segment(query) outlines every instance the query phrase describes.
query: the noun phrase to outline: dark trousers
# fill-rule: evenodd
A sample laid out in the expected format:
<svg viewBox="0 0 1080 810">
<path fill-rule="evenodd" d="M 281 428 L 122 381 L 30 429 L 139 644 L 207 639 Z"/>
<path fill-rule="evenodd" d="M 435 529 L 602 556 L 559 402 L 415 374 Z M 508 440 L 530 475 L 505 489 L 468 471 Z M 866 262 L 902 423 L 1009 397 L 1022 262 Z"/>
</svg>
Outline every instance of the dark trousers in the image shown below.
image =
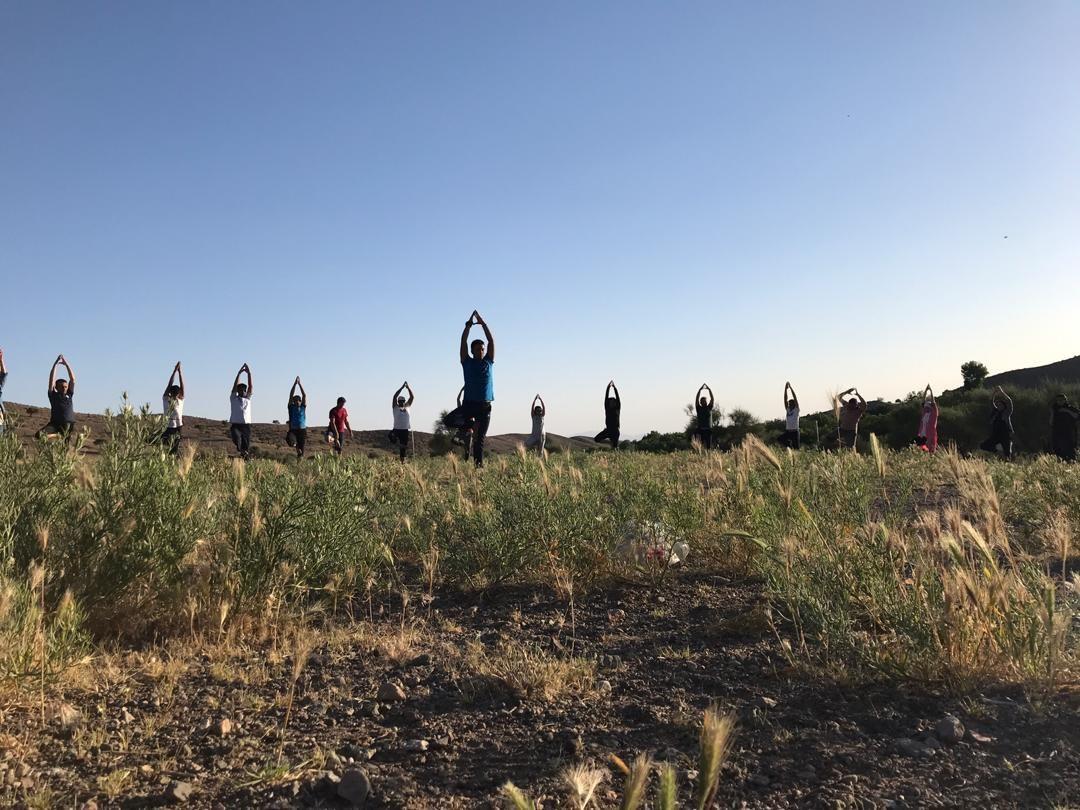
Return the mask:
<svg viewBox="0 0 1080 810">
<path fill-rule="evenodd" d="M 398 445 L 399 455 L 403 462 L 406 458 L 407 452 L 410 440 L 410 431 L 405 429 L 392 429 L 389 434 L 389 439 L 391 443 Z"/>
<path fill-rule="evenodd" d="M 780 439 L 780 444 L 791 449 L 800 449 L 801 443 L 801 435 L 799 430 L 785 430 Z"/>
<path fill-rule="evenodd" d="M 161 444 L 169 447 L 170 454 L 177 455 L 181 438 L 181 427 L 167 427 L 160 438 Z"/>
<path fill-rule="evenodd" d="M 980 445 L 981 449 L 987 452 L 996 453 L 1000 445 L 1002 456 L 1006 459 L 1011 459 L 1013 452 L 1013 445 L 1012 434 L 1007 432 L 999 432 L 995 431 L 989 438 Z"/>
<path fill-rule="evenodd" d="M 451 430 L 459 430 L 467 428 L 471 424 L 473 432 L 472 439 L 472 455 L 477 467 L 483 466 L 483 459 L 484 441 L 489 427 L 492 407 L 490 402 L 476 401 L 465 401 L 461 406 L 448 413 L 444 420 L 444 424 Z"/>
<path fill-rule="evenodd" d="M 240 423 L 230 423 L 229 435 L 241 458 L 246 459 L 249 457 L 251 438 L 251 425 Z"/>
<path fill-rule="evenodd" d="M 713 437 L 711 428 L 700 428 L 695 431 L 695 434 L 704 449 L 711 449 L 713 444 Z"/>
<path fill-rule="evenodd" d="M 75 431 L 75 422 L 61 423 L 56 423 L 50 422 L 36 433 L 36 437 L 40 438 L 46 435 L 53 434 L 61 436 L 67 443 Z"/>
<path fill-rule="evenodd" d="M 594 437 L 594 441 L 598 443 L 605 441 L 609 441 L 613 449 L 618 449 L 620 430 L 618 425 L 609 425 Z"/>
<path fill-rule="evenodd" d="M 298 458 L 303 457 L 306 446 L 306 440 L 307 428 L 290 428 L 286 435 L 286 443 L 291 447 L 296 449 Z"/>
</svg>

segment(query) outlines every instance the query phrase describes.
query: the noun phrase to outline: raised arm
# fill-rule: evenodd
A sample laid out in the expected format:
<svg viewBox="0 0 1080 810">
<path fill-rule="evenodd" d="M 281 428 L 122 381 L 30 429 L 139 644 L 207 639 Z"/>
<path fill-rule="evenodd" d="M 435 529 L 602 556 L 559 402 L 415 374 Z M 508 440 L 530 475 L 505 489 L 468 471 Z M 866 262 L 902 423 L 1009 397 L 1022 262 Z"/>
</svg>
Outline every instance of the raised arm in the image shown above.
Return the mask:
<svg viewBox="0 0 1080 810">
<path fill-rule="evenodd" d="M 867 403 L 865 399 L 857 389 L 854 389 L 853 392 L 860 402 L 859 406 L 861 410 L 866 410 Z"/>
<path fill-rule="evenodd" d="M 463 402 L 464 388 L 463 386 L 459 391 L 457 397 L 457 407 L 460 408 Z"/>
<path fill-rule="evenodd" d="M 251 370 L 248 364 L 246 362 L 242 368 L 242 371 L 246 372 L 247 382 L 247 397 L 251 398 L 253 394 L 253 378 Z"/>
<path fill-rule="evenodd" d="M 56 371 L 62 359 L 62 355 L 58 355 L 58 356 L 51 368 L 48 383 L 48 391 L 51 392 L 54 390 L 56 377 Z"/>
<path fill-rule="evenodd" d="M 68 395 L 71 396 L 74 394 L 76 381 L 74 373 L 70 365 L 64 356 L 62 354 L 59 359 L 64 366 L 67 372 L 69 380 L 68 381 Z"/>
<path fill-rule="evenodd" d="M 403 388 L 408 392 L 409 396 L 405 406 L 406 408 L 411 407 L 414 401 L 414 393 L 407 381 L 405 381 Z"/>
<path fill-rule="evenodd" d="M 181 364 L 178 360 L 175 370 L 177 375 L 177 383 L 180 389 L 178 396 L 179 399 L 184 399 L 185 395 L 185 387 Z"/>
<path fill-rule="evenodd" d="M 405 383 L 392 394 L 392 408 L 397 407 L 397 400 L 399 396 L 405 389 Z"/>
<path fill-rule="evenodd" d="M 927 394 L 932 405 L 936 405 L 936 399 L 932 387 L 928 383 L 926 389 L 926 394 L 924 394 L 924 399 Z"/>
<path fill-rule="evenodd" d="M 793 400 L 797 409 L 799 405 L 798 399 L 796 393 L 790 383 L 791 382 L 786 382 L 786 390 L 790 391 L 792 402 Z M 786 407 L 786 401 L 785 404 Z"/>
<path fill-rule="evenodd" d="M 1010 414 L 1013 412 L 1013 402 L 1000 386 L 998 386 L 997 391 L 1005 401 L 1008 410 Z"/>
<path fill-rule="evenodd" d="M 236 393 L 237 386 L 240 384 L 240 380 L 243 373 L 246 368 L 246 363 L 238 371 L 235 377 L 234 382 L 230 390 L 230 396 Z"/>
<path fill-rule="evenodd" d="M 468 359 L 469 355 L 468 346 L 468 336 L 473 323 L 474 312 L 467 321 L 462 333 L 460 343 L 460 360 L 463 362 Z"/>
<path fill-rule="evenodd" d="M 0 348 L 0 375 L 6 374 L 7 370 L 5 362 L 2 348 Z"/>
<path fill-rule="evenodd" d="M 707 384 L 703 384 L 703 388 L 708 394 L 708 408 L 711 410 L 714 404 L 714 397 L 713 393 L 710 388 Z"/>
<path fill-rule="evenodd" d="M 474 316 L 477 322 L 483 329 L 487 342 L 487 357 L 492 364 L 495 359 L 495 342 L 491 331 L 486 322 L 479 313 L 474 311 Z"/>
<path fill-rule="evenodd" d="M 621 401 L 618 389 L 617 388 L 613 381 L 609 384 L 614 395 L 614 399 L 621 404 Z"/>
<path fill-rule="evenodd" d="M 169 389 L 173 384 L 177 371 L 178 363 L 171 371 L 165 388 L 163 392 L 163 396 L 169 395 L 168 394 Z"/>
</svg>

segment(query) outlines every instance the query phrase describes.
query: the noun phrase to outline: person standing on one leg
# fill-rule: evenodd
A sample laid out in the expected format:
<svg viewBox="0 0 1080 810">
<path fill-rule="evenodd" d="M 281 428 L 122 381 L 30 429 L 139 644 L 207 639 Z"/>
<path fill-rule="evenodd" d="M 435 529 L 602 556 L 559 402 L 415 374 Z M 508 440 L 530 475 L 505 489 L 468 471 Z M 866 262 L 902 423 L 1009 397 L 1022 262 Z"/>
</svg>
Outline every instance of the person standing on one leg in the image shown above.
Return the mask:
<svg viewBox="0 0 1080 810">
<path fill-rule="evenodd" d="M 291 388 L 287 405 L 288 419 L 288 430 L 286 434 L 286 444 L 296 449 L 297 459 L 303 458 L 306 447 L 306 409 L 307 403 L 306 392 L 298 375 Z"/>
<path fill-rule="evenodd" d="M 856 449 L 857 434 L 859 421 L 866 411 L 868 405 L 856 388 L 852 387 L 838 395 L 839 415 L 839 423 L 838 430 L 840 446 L 844 448 Z M 855 394 L 852 398 L 842 403 L 842 399 L 849 394 Z"/>
<path fill-rule="evenodd" d="M 546 441 L 546 435 L 544 426 L 546 414 L 546 407 L 539 393 L 537 393 L 530 408 L 532 423 L 531 432 L 524 444 L 526 449 L 534 449 L 543 457 Z"/>
<path fill-rule="evenodd" d="M 1076 460 L 1077 454 L 1078 422 L 1080 418 L 1080 411 L 1069 403 L 1068 397 L 1062 392 L 1056 396 L 1052 405 L 1051 424 L 1051 444 L 1053 452 L 1060 459 L 1071 462 Z"/>
<path fill-rule="evenodd" d="M 0 347 L 0 433 L 4 432 L 6 424 L 6 412 L 3 405 L 3 388 L 7 379 L 8 373 L 4 358 L 3 350 Z"/>
<path fill-rule="evenodd" d="M 800 406 L 795 392 L 790 382 L 786 382 L 783 396 L 785 411 L 785 430 L 780 439 L 782 445 L 791 449 L 800 449 L 801 443 L 800 416 Z"/>
<path fill-rule="evenodd" d="M 695 396 L 697 425 L 695 433 L 704 449 L 712 449 L 712 420 L 714 400 L 713 393 L 707 384 L 703 383 Z M 708 397 L 704 396 L 707 391 Z"/>
<path fill-rule="evenodd" d="M 452 439 L 452 443 L 460 445 L 464 448 L 464 458 L 467 462 L 471 457 L 472 440 L 474 432 L 474 420 L 470 419 L 464 419 L 460 428 L 454 432 Z M 460 410 L 463 404 L 465 388 L 463 386 L 458 393 L 456 403 L 456 407 Z"/>
<path fill-rule="evenodd" d="M 495 343 L 490 328 L 475 309 L 466 323 L 460 339 L 459 355 L 464 377 L 463 404 L 445 417 L 444 423 L 449 429 L 458 431 L 459 439 L 463 431 L 467 431 L 470 421 L 472 425 L 472 454 L 477 468 L 483 465 L 484 440 L 490 424 L 491 410 L 493 399 L 493 366 L 495 358 Z M 469 334 L 474 323 L 483 329 L 487 342 L 477 339 L 469 343 Z"/>
<path fill-rule="evenodd" d="M 390 441 L 398 445 L 400 461 L 405 462 L 411 435 L 411 420 L 409 410 L 414 401 L 414 393 L 406 380 L 401 387 L 395 392 L 392 398 L 393 428 L 390 434 Z M 407 400 L 402 394 L 407 391 L 409 396 Z"/>
<path fill-rule="evenodd" d="M 163 394 L 163 411 L 166 421 L 166 427 L 161 437 L 161 444 L 169 446 L 171 454 L 176 455 L 178 451 L 182 433 L 185 392 L 181 364 L 179 360 L 175 365 Z"/>
<path fill-rule="evenodd" d="M 613 381 L 609 381 L 605 391 L 604 399 L 605 421 L 605 429 L 594 437 L 594 441 L 598 443 L 609 441 L 613 449 L 617 450 L 620 436 L 621 400 L 618 390 Z"/>
<path fill-rule="evenodd" d="M 345 406 L 347 400 L 343 397 L 339 397 L 335 407 L 329 411 L 329 430 L 332 438 L 334 451 L 340 456 L 342 454 L 345 441 L 345 433 L 348 432 L 349 437 L 352 438 L 352 431 L 348 416 L 348 412 Z"/>
<path fill-rule="evenodd" d="M 1013 407 L 1013 402 L 999 385 L 995 390 L 992 397 L 991 436 L 979 446 L 986 452 L 997 453 L 1000 446 L 1002 457 L 1007 460 L 1012 459 L 1014 433 L 1012 421 Z"/>
<path fill-rule="evenodd" d="M 927 452 L 935 453 L 938 442 L 938 436 L 937 432 L 939 409 L 931 387 L 928 383 L 923 393 L 923 403 L 916 443 L 918 447 Z"/>
<path fill-rule="evenodd" d="M 56 358 L 50 372 L 48 394 L 51 409 L 49 422 L 36 434 L 39 438 L 46 435 L 59 435 L 68 441 L 75 430 L 75 414 L 73 404 L 73 397 L 75 385 L 75 376 L 70 366 L 62 354 Z M 69 379 L 56 379 L 57 368 L 62 364 L 66 370 Z"/>
<path fill-rule="evenodd" d="M 246 363 L 241 366 L 234 380 L 230 395 L 230 437 L 241 459 L 247 460 L 250 455 L 252 416 L 251 409 L 251 398 L 253 394 L 253 379 L 250 367 Z M 246 384 L 240 382 L 241 376 L 246 374 Z"/>
</svg>

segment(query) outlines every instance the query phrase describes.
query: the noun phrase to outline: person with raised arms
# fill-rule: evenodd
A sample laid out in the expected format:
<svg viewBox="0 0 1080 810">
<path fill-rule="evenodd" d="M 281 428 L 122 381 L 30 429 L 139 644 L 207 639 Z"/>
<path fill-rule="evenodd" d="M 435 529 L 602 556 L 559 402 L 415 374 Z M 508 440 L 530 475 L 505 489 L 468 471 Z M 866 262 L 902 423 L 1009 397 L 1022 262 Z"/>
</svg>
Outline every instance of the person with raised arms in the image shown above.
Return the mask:
<svg viewBox="0 0 1080 810">
<path fill-rule="evenodd" d="M 546 407 L 541 395 L 537 393 L 530 407 L 532 423 L 531 432 L 524 444 L 526 449 L 534 449 L 543 457 L 546 441 L 545 425 Z"/>
<path fill-rule="evenodd" d="M 1051 448 L 1054 454 L 1061 460 L 1071 462 L 1076 460 L 1077 450 L 1078 422 L 1080 418 L 1080 411 L 1069 403 L 1067 395 L 1059 392 L 1055 397 L 1052 405 L 1051 416 Z"/>
<path fill-rule="evenodd" d="M 251 407 L 251 398 L 253 394 L 253 377 L 248 364 L 244 363 L 238 371 L 230 392 L 230 426 L 229 431 L 230 437 L 241 459 L 247 460 L 250 455 L 252 416 Z M 246 374 L 246 383 L 240 383 L 241 376 Z"/>
<path fill-rule="evenodd" d="M 463 442 L 471 422 L 472 428 L 472 456 L 477 467 L 483 467 L 484 442 L 490 422 L 493 397 L 493 366 L 495 359 L 495 343 L 491 330 L 479 313 L 475 309 L 466 323 L 460 339 L 459 356 L 463 371 L 464 382 L 463 403 L 445 417 L 444 423 L 448 428 L 457 432 L 458 440 Z M 469 343 L 469 333 L 473 325 L 478 325 L 483 329 L 487 342 L 486 347 L 483 340 L 476 339 Z"/>
<path fill-rule="evenodd" d="M 916 445 L 925 452 L 935 453 L 938 443 L 938 426 L 939 408 L 929 382 L 922 395 L 922 408 L 916 441 Z"/>
<path fill-rule="evenodd" d="M 1012 420 L 1013 410 L 1013 402 L 1004 391 L 1001 386 L 997 386 L 992 396 L 991 429 L 991 435 L 979 446 L 982 450 L 992 453 L 997 453 L 1000 446 L 1002 457 L 1007 460 L 1012 459 L 1014 433 Z"/>
<path fill-rule="evenodd" d="M 329 411 L 328 418 L 328 432 L 334 451 L 340 456 L 343 451 L 346 431 L 351 439 L 352 431 L 348 412 L 345 406 L 347 400 L 343 397 L 339 397 L 336 402 L 336 406 Z"/>
<path fill-rule="evenodd" d="M 61 353 L 55 360 L 50 372 L 48 387 L 48 397 L 50 405 L 50 421 L 36 434 L 39 438 L 49 435 L 58 435 L 68 441 L 75 430 L 75 414 L 73 404 L 73 398 L 75 386 L 75 374 L 67 361 Z M 56 371 L 62 364 L 68 373 L 68 379 L 56 379 Z"/>
<path fill-rule="evenodd" d="M 3 405 L 3 388 L 7 380 L 8 372 L 6 365 L 2 348 L 0 348 L 0 434 L 5 430 L 6 420 L 6 412 Z"/>
<path fill-rule="evenodd" d="M 780 443 L 785 447 L 796 450 L 801 448 L 800 408 L 797 396 L 790 382 L 786 382 L 784 387 L 783 398 L 785 410 L 785 429 L 780 439 Z"/>
<path fill-rule="evenodd" d="M 604 400 L 605 420 L 605 429 L 594 437 L 594 441 L 598 443 L 609 441 L 613 449 L 618 449 L 620 433 L 621 409 L 621 399 L 617 388 L 612 380 L 608 384 L 605 390 Z"/>
<path fill-rule="evenodd" d="M 695 433 L 704 449 L 711 449 L 713 436 L 712 423 L 714 400 L 713 392 L 707 384 L 703 383 L 695 395 L 696 409 L 696 428 Z"/>
<path fill-rule="evenodd" d="M 305 453 L 307 436 L 306 417 L 307 398 L 306 392 L 298 375 L 291 388 L 287 404 L 288 422 L 288 427 L 285 439 L 288 446 L 295 448 L 297 459 L 303 458 Z"/>
<path fill-rule="evenodd" d="M 162 445 L 167 445 L 173 455 L 177 454 L 182 436 L 183 417 L 185 390 L 181 364 L 178 360 L 171 373 L 163 393 L 163 413 L 166 420 L 166 427 L 160 438 Z"/>
<path fill-rule="evenodd" d="M 411 435 L 411 420 L 409 410 L 414 401 L 414 392 L 406 380 L 401 387 L 395 392 L 392 398 L 393 427 L 389 435 L 390 442 L 398 446 L 400 461 L 405 462 Z M 403 392 L 408 392 L 408 399 L 403 396 Z"/>
<path fill-rule="evenodd" d="M 838 408 L 838 431 L 839 443 L 842 448 L 856 449 L 856 445 L 859 422 L 867 409 L 866 401 L 854 386 L 836 396 L 836 404 Z M 845 402 L 843 398 L 849 394 L 855 395 Z"/>
</svg>

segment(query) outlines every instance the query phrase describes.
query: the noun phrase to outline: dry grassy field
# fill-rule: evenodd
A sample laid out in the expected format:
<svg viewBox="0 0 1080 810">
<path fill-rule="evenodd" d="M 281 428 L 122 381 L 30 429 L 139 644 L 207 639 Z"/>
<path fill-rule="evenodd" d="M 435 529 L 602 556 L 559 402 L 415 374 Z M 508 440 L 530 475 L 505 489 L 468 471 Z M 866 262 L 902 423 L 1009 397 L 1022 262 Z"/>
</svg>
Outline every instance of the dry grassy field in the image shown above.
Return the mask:
<svg viewBox="0 0 1080 810">
<path fill-rule="evenodd" d="M 1074 529 L 1080 522 L 1080 479 L 1075 468 L 1045 458 L 1004 465 L 944 453 L 780 454 L 752 440 L 733 453 L 499 455 L 480 472 L 454 458 L 315 457 L 300 466 L 264 458 L 244 465 L 190 444 L 177 460 L 147 443 L 160 426 L 152 417 L 126 413 L 103 420 L 86 446 L 31 445 L 14 433 L 0 441 L 0 803 L 37 807 L 135 807 L 180 802 L 199 807 L 782 807 L 1069 806 L 1079 787 Z"/>
</svg>

